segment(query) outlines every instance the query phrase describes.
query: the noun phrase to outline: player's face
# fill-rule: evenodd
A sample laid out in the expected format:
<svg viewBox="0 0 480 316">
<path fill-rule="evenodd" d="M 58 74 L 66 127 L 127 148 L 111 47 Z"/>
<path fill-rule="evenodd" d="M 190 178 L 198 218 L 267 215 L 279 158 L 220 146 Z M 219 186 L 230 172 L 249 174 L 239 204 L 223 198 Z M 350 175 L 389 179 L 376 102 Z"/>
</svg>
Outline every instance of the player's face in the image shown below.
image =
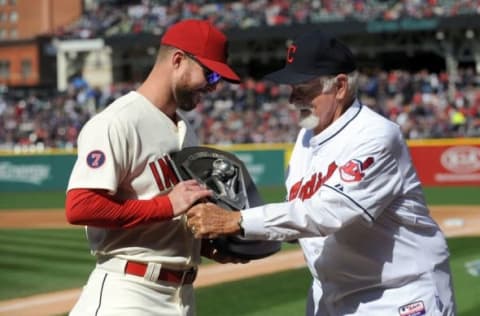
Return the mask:
<svg viewBox="0 0 480 316">
<path fill-rule="evenodd" d="M 331 124 L 339 116 L 338 109 L 339 109 L 336 97 L 337 91 L 335 84 L 329 91 L 322 92 L 323 87 L 322 82 L 318 79 L 314 79 L 314 80 L 304 83 L 292 86 L 292 91 L 290 97 L 290 101 L 299 111 L 300 119 L 302 127 L 308 128 L 313 130 L 315 134 L 318 134 Z"/>
<path fill-rule="evenodd" d="M 175 95 L 178 106 L 181 110 L 190 111 L 195 108 L 198 103 L 200 102 L 203 95 L 214 90 L 221 79 L 220 75 L 210 70 L 202 65 L 192 55 L 185 54 L 185 56 L 190 62 L 189 69 L 182 78 L 182 80 L 175 90 Z"/>
</svg>

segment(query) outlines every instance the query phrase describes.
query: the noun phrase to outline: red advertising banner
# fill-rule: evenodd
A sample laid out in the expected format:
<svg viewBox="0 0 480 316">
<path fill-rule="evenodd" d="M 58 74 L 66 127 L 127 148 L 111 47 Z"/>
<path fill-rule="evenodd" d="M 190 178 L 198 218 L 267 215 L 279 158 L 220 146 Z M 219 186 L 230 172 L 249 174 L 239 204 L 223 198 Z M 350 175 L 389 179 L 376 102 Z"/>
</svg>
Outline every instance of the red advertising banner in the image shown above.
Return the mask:
<svg viewBox="0 0 480 316">
<path fill-rule="evenodd" d="M 413 162 L 415 166 L 421 182 L 426 186 L 480 186 L 480 139 L 451 139 L 447 140 L 433 140 L 411 141 L 408 142 Z"/>
</svg>

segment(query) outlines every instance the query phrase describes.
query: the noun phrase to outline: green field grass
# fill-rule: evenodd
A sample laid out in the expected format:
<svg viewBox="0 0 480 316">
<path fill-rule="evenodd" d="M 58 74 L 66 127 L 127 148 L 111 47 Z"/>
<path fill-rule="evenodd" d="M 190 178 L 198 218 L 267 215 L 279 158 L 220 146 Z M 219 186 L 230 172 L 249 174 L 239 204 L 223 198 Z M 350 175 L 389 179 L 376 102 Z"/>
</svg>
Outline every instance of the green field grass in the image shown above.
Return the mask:
<svg viewBox="0 0 480 316">
<path fill-rule="evenodd" d="M 65 200 L 65 192 L 48 192 L 41 192 L 24 193 L 16 192 L 0 192 L 0 210 L 13 209 L 26 209 L 63 208 Z M 430 187 L 424 189 L 427 203 L 432 205 L 445 204 L 449 205 L 462 204 L 469 205 L 480 204 L 480 195 L 477 187 Z M 285 200 L 285 189 L 282 187 L 267 187 L 258 189 L 265 202 L 279 202 Z"/>
<path fill-rule="evenodd" d="M 457 301 L 459 316 L 476 316 L 480 315 L 480 275 L 475 276 L 469 273 L 466 267 L 466 264 L 473 261 L 478 262 L 479 266 L 477 271 L 480 272 L 480 237 L 469 237 L 467 238 L 454 238 L 448 239 L 449 248 L 451 255 L 451 267 L 453 275 Z"/>
<path fill-rule="evenodd" d="M 224 283 L 219 285 L 198 289 L 196 293 L 198 314 L 199 316 L 216 315 L 229 315 L 229 316 L 252 315 L 265 316 L 270 315 L 274 316 L 283 315 L 287 316 L 294 315 L 303 315 L 304 307 L 311 279 L 309 271 L 305 268 L 288 271 L 244 280 L 235 282 Z"/>
<path fill-rule="evenodd" d="M 480 205 L 480 199 L 479 188 L 474 186 L 467 187 L 425 187 L 424 191 L 427 203 L 427 204 L 432 205 Z"/>
<path fill-rule="evenodd" d="M 28 193 L 22 192 L 0 192 L 0 211 L 5 210 L 39 209 L 55 208 L 56 209 L 63 209 L 65 202 L 65 192 L 53 191 L 47 191 L 43 192 L 32 192 Z M 271 187 L 269 188 L 260 188 L 259 191 L 263 198 L 268 202 L 280 201 L 284 200 L 285 195 L 283 187 Z"/>
<path fill-rule="evenodd" d="M 255 316 L 279 316 L 302 315 L 305 308 L 305 302 L 308 289 L 311 279 L 309 271 L 303 268 L 260 277 L 203 288 L 197 290 L 198 316 L 219 315 L 238 316 L 242 315 Z M 458 316 L 480 316 L 480 277 L 475 277 L 468 273 L 465 264 L 473 260 L 480 260 L 480 238 L 476 237 L 456 238 L 447 240 L 452 255 L 451 261 L 458 308 Z M 222 304 L 215 303 L 222 302 Z"/>
<path fill-rule="evenodd" d="M 86 280 L 94 264 L 93 258 L 89 255 L 82 229 L 33 230 L 19 229 L 0 230 L 0 251 L 2 255 L 0 262 L 0 300 L 30 295 L 38 293 L 80 287 Z M 203 288 L 197 289 L 197 296 L 199 315 L 299 315 L 304 309 L 305 299 L 311 278 L 308 269 L 304 268 Z M 451 255 L 451 262 L 459 312 L 459 316 L 478 316 L 480 312 L 480 278 L 470 275 L 465 267 L 468 261 L 480 260 L 479 237 L 448 239 Z M 288 251 L 297 248 L 287 244 L 284 251 Z"/>
<path fill-rule="evenodd" d="M 24 209 L 36 209 L 57 208 L 59 209 L 64 207 L 65 201 L 65 192 L 59 192 L 57 191 L 53 192 L 47 191 L 45 192 L 33 192 L 29 193 L 17 192 L 0 192 L 0 211 L 2 210 L 11 209 L 15 210 Z"/>
<path fill-rule="evenodd" d="M 0 285 L 0 300 L 57 290 L 79 287 L 83 285 L 94 264 L 94 259 L 89 253 L 83 229 L 72 228 L 70 229 L 0 229 Z M 302 315 L 311 276 L 305 268 L 198 289 L 197 294 L 199 316 L 216 315 L 234 315 L 263 316 Z M 459 316 L 480 316 L 480 278 L 469 274 L 465 266 L 468 261 L 480 260 L 480 238 L 449 238 L 452 268 L 457 296 Z M 0 209 L 47 208 L 63 208 L 64 192 L 43 192 L 29 195 L 17 193 L 0 193 Z M 425 188 L 425 194 L 429 204 L 461 204 L 480 205 L 480 196 L 477 188 Z M 266 202 L 278 202 L 285 198 L 284 188 L 261 188 L 261 194 Z M 285 252 L 296 247 L 287 244 Z"/>
<path fill-rule="evenodd" d="M 90 255 L 83 228 L 73 228 L 71 229 L 39 229 L 35 230 L 23 229 L 4 229 L 0 230 L 0 279 L 0 299 L 6 299 L 30 295 L 45 292 L 78 287 L 83 284 L 94 265 L 95 259 Z"/>
</svg>

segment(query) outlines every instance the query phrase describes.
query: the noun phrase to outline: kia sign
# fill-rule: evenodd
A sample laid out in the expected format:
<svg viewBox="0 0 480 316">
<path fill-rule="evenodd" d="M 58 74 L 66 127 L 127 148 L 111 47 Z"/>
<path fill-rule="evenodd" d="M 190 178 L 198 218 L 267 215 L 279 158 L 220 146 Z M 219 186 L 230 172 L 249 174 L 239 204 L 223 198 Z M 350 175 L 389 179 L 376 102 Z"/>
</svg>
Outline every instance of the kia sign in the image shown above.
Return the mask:
<svg viewBox="0 0 480 316">
<path fill-rule="evenodd" d="M 480 171 L 480 148 L 469 146 L 459 146 L 457 147 L 451 147 L 444 151 L 440 158 L 441 163 L 444 168 L 454 173 L 472 173 Z"/>
<path fill-rule="evenodd" d="M 443 186 L 463 186 L 467 185 L 476 186 L 480 186 L 480 145 L 474 144 L 471 145 L 465 144 L 449 146 L 439 144 L 437 145 L 415 146 L 410 147 L 413 161 L 420 179 L 423 185 Z"/>
</svg>

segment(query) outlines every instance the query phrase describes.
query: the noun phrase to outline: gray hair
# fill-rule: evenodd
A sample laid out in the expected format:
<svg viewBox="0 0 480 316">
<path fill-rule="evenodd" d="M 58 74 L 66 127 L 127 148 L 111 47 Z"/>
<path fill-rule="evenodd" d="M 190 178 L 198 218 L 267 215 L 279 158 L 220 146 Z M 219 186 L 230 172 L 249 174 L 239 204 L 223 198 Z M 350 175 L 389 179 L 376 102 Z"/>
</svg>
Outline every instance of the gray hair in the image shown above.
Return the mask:
<svg viewBox="0 0 480 316">
<path fill-rule="evenodd" d="M 358 71 L 354 71 L 348 74 L 347 75 L 347 81 L 349 89 L 348 90 L 348 97 L 353 100 L 357 95 L 359 82 L 358 77 Z M 336 83 L 336 76 L 324 76 L 326 77 L 321 77 L 320 79 L 322 83 L 322 93 L 324 93 L 328 92 L 333 88 Z"/>
</svg>

